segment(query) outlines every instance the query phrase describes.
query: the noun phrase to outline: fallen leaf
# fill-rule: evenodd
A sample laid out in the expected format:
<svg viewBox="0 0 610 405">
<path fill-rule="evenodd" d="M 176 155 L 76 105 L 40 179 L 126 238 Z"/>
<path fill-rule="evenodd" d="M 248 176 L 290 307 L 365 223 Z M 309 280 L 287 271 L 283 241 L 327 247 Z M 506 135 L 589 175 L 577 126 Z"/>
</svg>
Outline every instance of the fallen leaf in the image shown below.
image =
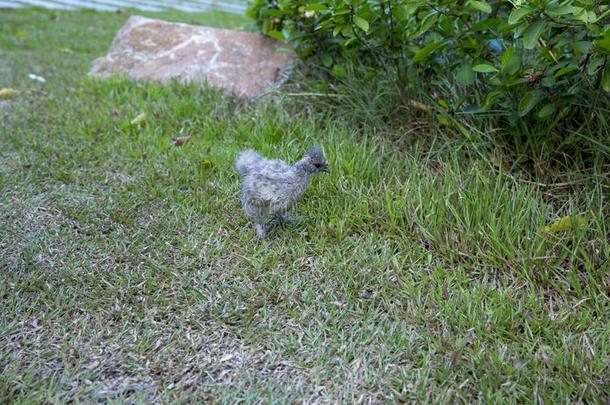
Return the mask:
<svg viewBox="0 0 610 405">
<path fill-rule="evenodd" d="M 146 114 L 147 113 L 141 113 L 135 117 L 130 123 L 133 125 L 140 125 L 145 122 L 147 117 Z"/>
<path fill-rule="evenodd" d="M 490 160 L 493 165 L 499 168 L 504 168 L 505 166 L 505 161 L 502 155 L 497 155 L 494 154 L 490 155 Z"/>
<path fill-rule="evenodd" d="M 35 319 L 34 320 L 28 321 L 27 324 L 35 330 L 37 330 L 41 329 L 40 322 L 39 320 Z"/>
<path fill-rule="evenodd" d="M 191 136 L 179 136 L 181 137 L 172 138 L 171 143 L 175 146 L 181 146 L 187 143 L 191 138 Z"/>
<path fill-rule="evenodd" d="M 458 349 L 452 353 L 451 352 L 451 357 L 450 364 L 454 365 L 455 364 L 460 360 L 461 360 L 463 354 L 463 350 L 464 349 L 460 348 Z"/>
<path fill-rule="evenodd" d="M 432 108 L 429 106 L 420 102 L 413 100 L 409 100 L 408 103 L 410 106 L 416 109 L 424 112 L 429 113 L 432 111 Z"/>
<path fill-rule="evenodd" d="M 213 166 L 213 162 L 211 160 L 205 159 L 206 160 L 202 160 L 201 163 L 202 166 L 208 168 L 212 168 Z"/>
<path fill-rule="evenodd" d="M 551 360 L 549 356 L 544 348 L 540 348 L 536 353 L 535 356 L 538 361 L 542 362 L 547 365 L 549 365 L 551 361 Z"/>
<path fill-rule="evenodd" d="M 565 216 L 556 221 L 549 225 L 544 227 L 544 232 L 558 232 L 565 231 L 573 229 L 581 229 L 586 227 L 587 221 L 585 217 L 579 215 L 577 216 Z"/>
<path fill-rule="evenodd" d="M 89 370 L 90 370 L 94 369 L 99 366 L 100 362 L 98 360 L 94 360 L 82 366 L 86 369 Z"/>
<path fill-rule="evenodd" d="M 440 124 L 444 126 L 448 126 L 450 125 L 449 121 L 445 115 L 443 114 L 445 113 L 438 113 L 437 116 L 437 120 Z"/>
<path fill-rule="evenodd" d="M 228 354 L 224 356 L 220 359 L 220 362 L 225 362 L 230 360 L 234 358 L 236 356 L 233 354 Z"/>
<path fill-rule="evenodd" d="M 511 359 L 512 365 L 515 370 L 518 371 L 522 370 L 525 366 L 527 364 L 520 361 L 514 356 L 512 356 Z"/>
<path fill-rule="evenodd" d="M 7 99 L 12 97 L 18 94 L 19 93 L 16 89 L 10 88 L 3 88 L 1 89 L 0 90 L 0 99 Z"/>
<path fill-rule="evenodd" d="M 474 328 L 471 328 L 466 331 L 467 335 L 466 344 L 470 346 L 471 346 L 474 344 L 475 340 L 475 332 Z"/>
<path fill-rule="evenodd" d="M 28 33 L 20 30 L 15 32 L 15 36 L 22 39 L 28 37 Z"/>
<path fill-rule="evenodd" d="M 43 83 L 46 83 L 46 79 L 44 77 L 34 74 L 29 74 L 29 78 L 36 81 Z"/>
</svg>

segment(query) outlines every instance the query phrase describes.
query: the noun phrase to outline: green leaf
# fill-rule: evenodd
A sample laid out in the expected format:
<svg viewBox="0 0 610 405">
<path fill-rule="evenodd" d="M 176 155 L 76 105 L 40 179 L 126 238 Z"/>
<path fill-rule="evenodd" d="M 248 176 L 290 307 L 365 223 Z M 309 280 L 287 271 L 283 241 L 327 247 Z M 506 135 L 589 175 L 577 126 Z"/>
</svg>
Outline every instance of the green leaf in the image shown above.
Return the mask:
<svg viewBox="0 0 610 405">
<path fill-rule="evenodd" d="M 343 44 L 345 47 L 348 47 L 351 43 L 356 41 L 357 39 L 357 37 L 353 36 L 352 37 L 346 40 Z"/>
<path fill-rule="evenodd" d="M 610 53 L 610 31 L 602 38 L 594 41 L 595 46 L 599 49 L 605 51 L 606 53 Z"/>
<path fill-rule="evenodd" d="M 472 25 L 471 30 L 474 31 L 481 31 L 489 29 L 494 30 L 498 28 L 501 24 L 503 20 L 496 18 L 488 17 Z M 453 23 L 455 22 L 455 18 L 448 18 L 449 21 Z"/>
<path fill-rule="evenodd" d="M 332 9 L 332 15 L 334 16 L 338 16 L 343 15 L 350 14 L 350 10 L 348 8 L 340 7 L 342 8 Z"/>
<path fill-rule="evenodd" d="M 546 27 L 546 22 L 542 21 L 537 21 L 532 24 L 528 26 L 528 27 L 523 34 L 523 44 L 526 49 L 533 49 L 536 45 L 539 38 L 545 29 Z"/>
<path fill-rule="evenodd" d="M 487 80 L 489 84 L 496 87 L 501 86 L 503 83 L 501 79 L 496 76 L 492 76 L 487 79 Z"/>
<path fill-rule="evenodd" d="M 442 42 L 440 41 L 433 41 L 416 52 L 413 57 L 412 60 L 413 63 L 417 63 L 422 61 L 426 59 L 429 55 L 439 48 L 442 44 Z"/>
<path fill-rule="evenodd" d="M 557 78 L 572 72 L 578 70 L 578 67 L 573 65 L 568 65 L 558 70 L 554 75 Z"/>
<path fill-rule="evenodd" d="M 276 16 L 280 16 L 282 15 L 282 11 L 277 9 L 267 9 L 264 13 L 266 17 Z"/>
<path fill-rule="evenodd" d="M 469 6 L 477 10 L 487 14 L 491 13 L 492 9 L 490 5 L 484 1 L 476 0 L 470 0 L 468 3 Z"/>
<path fill-rule="evenodd" d="M 353 34 L 353 30 L 351 25 L 344 25 L 341 30 L 341 34 L 346 37 L 351 37 Z"/>
<path fill-rule="evenodd" d="M 463 110 L 464 113 L 471 114 L 475 114 L 483 112 L 485 112 L 485 109 L 482 107 L 478 105 L 467 105 Z"/>
<path fill-rule="evenodd" d="M 603 75 L 602 73 L 601 85 L 603 90 L 607 92 L 610 92 L 610 65 L 607 65 L 604 70 Z"/>
<path fill-rule="evenodd" d="M 550 76 L 549 76 L 547 77 L 542 78 L 541 82 L 542 86 L 550 88 L 556 85 L 556 80 L 554 77 Z"/>
<path fill-rule="evenodd" d="M 413 15 L 418 9 L 422 4 L 420 1 L 416 0 L 417 1 L 410 1 L 408 2 L 403 6 L 406 14 L 409 16 Z"/>
<path fill-rule="evenodd" d="M 416 36 L 420 36 L 429 30 L 436 22 L 438 18 L 438 16 L 435 12 L 434 14 L 430 14 L 425 17 Z"/>
<path fill-rule="evenodd" d="M 573 14 L 576 11 L 580 11 L 580 9 L 568 4 L 552 9 L 547 9 L 546 11 L 549 15 L 556 16 L 560 16 L 569 14 Z"/>
<path fill-rule="evenodd" d="M 521 55 L 517 52 L 515 48 L 508 48 L 503 54 L 501 60 L 501 65 L 502 71 L 510 75 L 514 74 L 518 71 L 521 66 Z"/>
<path fill-rule="evenodd" d="M 314 29 L 317 30 L 322 30 L 320 29 L 328 30 L 330 27 L 334 26 L 334 22 L 332 18 L 331 19 L 327 19 L 320 22 Z M 284 30 L 288 30 L 289 25 L 287 23 L 284 27 Z"/>
<path fill-rule="evenodd" d="M 492 107 L 495 103 L 501 96 L 505 95 L 504 91 L 498 90 L 490 92 L 486 95 L 483 104 L 482 102 L 482 107 L 487 110 L 488 109 Z"/>
<path fill-rule="evenodd" d="M 328 67 L 332 66 L 333 60 L 332 56 L 330 54 L 326 53 L 322 55 L 321 60 L 322 64 L 326 67 Z"/>
<path fill-rule="evenodd" d="M 473 67 L 474 72 L 489 73 L 494 72 L 498 72 L 498 69 L 488 64 L 478 64 Z"/>
<path fill-rule="evenodd" d="M 473 84 L 475 80 L 475 75 L 471 64 L 463 64 L 459 69 L 456 76 L 457 82 L 461 85 L 465 86 Z"/>
<path fill-rule="evenodd" d="M 276 30 L 270 31 L 266 34 L 272 38 L 279 40 L 283 40 L 284 38 L 282 32 Z"/>
<path fill-rule="evenodd" d="M 506 69 L 509 64 L 511 59 L 515 54 L 515 48 L 510 47 L 512 48 L 507 48 L 503 53 L 501 57 L 501 65 L 502 69 Z"/>
<path fill-rule="evenodd" d="M 550 47 L 552 47 L 556 48 L 565 46 L 572 43 L 574 39 L 572 34 L 568 31 L 563 31 L 565 32 L 555 35 L 552 36 L 547 43 Z"/>
<path fill-rule="evenodd" d="M 508 28 L 507 31 L 512 31 L 513 35 L 513 39 L 516 39 L 521 37 L 523 33 L 527 28 L 527 24 L 520 24 L 516 25 L 507 25 Z M 509 27 L 514 27 L 512 28 Z"/>
<path fill-rule="evenodd" d="M 521 100 L 519 104 L 518 111 L 520 116 L 522 117 L 528 114 L 536 105 L 542 98 L 543 94 L 540 90 L 532 90 L 525 94 L 525 95 Z"/>
<path fill-rule="evenodd" d="M 556 108 L 554 104 L 553 103 L 549 103 L 543 107 L 537 112 L 536 117 L 539 119 L 543 120 L 553 115 L 556 110 Z"/>
<path fill-rule="evenodd" d="M 590 58 L 590 59 L 587 65 L 587 69 L 586 71 L 588 75 L 592 75 L 596 74 L 599 68 L 604 64 L 605 60 L 605 58 L 601 55 L 595 55 Z"/>
<path fill-rule="evenodd" d="M 327 10 L 327 7 L 325 5 L 321 4 L 310 4 L 303 7 L 304 12 L 305 11 L 323 11 Z"/>
<path fill-rule="evenodd" d="M 590 10 L 586 10 L 585 8 L 581 8 L 577 7 L 574 11 L 574 18 L 584 23 L 594 22 L 597 20 L 597 16 L 594 11 Z"/>
<path fill-rule="evenodd" d="M 589 52 L 593 45 L 590 41 L 577 41 L 573 43 L 573 49 L 576 57 L 580 59 L 580 56 Z"/>
<path fill-rule="evenodd" d="M 346 77 L 347 77 L 347 73 L 343 64 L 336 64 L 338 65 L 334 65 L 332 69 L 332 74 L 337 77 L 342 79 Z"/>
<path fill-rule="evenodd" d="M 533 9 L 525 8 L 518 8 L 513 10 L 509 16 L 508 20 L 509 24 L 517 24 L 521 19 L 530 14 L 534 12 L 534 10 Z"/>
<path fill-rule="evenodd" d="M 368 32 L 369 28 L 369 23 L 364 19 L 356 15 L 353 16 L 353 21 L 356 26 L 357 26 L 365 32 Z"/>
</svg>

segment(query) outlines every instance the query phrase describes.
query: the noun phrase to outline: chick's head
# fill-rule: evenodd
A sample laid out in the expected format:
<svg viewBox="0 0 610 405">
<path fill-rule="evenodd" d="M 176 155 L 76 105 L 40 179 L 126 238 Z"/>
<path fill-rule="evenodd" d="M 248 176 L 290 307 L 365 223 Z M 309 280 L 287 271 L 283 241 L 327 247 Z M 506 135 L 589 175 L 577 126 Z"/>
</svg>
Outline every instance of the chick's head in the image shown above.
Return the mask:
<svg viewBox="0 0 610 405">
<path fill-rule="evenodd" d="M 324 157 L 323 153 L 319 147 L 316 147 L 309 150 L 306 154 L 302 161 L 304 169 L 308 172 L 314 174 L 323 173 L 329 173 L 329 168 Z"/>
</svg>

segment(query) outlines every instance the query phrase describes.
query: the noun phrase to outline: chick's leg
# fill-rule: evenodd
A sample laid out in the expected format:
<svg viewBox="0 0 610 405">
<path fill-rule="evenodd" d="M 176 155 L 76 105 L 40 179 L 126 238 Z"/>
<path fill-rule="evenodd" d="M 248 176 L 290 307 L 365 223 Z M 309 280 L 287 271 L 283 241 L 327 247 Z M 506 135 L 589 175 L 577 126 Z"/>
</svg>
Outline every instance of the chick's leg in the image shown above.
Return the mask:
<svg viewBox="0 0 610 405">
<path fill-rule="evenodd" d="M 279 226 L 281 227 L 286 225 L 290 225 L 294 223 L 294 221 L 291 215 L 288 211 L 282 211 L 284 212 L 279 212 L 275 213 L 271 220 L 270 220 L 268 224 L 270 228 Z"/>
<path fill-rule="evenodd" d="M 258 223 L 255 225 L 256 232 L 259 237 L 263 238 L 267 235 L 267 231 L 264 226 Z"/>
<path fill-rule="evenodd" d="M 290 225 L 294 224 L 294 220 L 290 212 L 284 212 L 286 213 L 282 214 L 281 218 L 283 222 Z"/>
</svg>

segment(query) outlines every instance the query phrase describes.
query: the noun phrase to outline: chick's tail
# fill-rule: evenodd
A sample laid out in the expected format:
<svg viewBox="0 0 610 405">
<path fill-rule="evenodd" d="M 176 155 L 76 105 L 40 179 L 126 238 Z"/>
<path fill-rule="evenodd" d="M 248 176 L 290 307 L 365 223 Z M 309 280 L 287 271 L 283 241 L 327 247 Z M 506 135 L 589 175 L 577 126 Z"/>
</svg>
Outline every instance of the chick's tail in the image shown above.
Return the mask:
<svg viewBox="0 0 610 405">
<path fill-rule="evenodd" d="M 235 168 L 240 175 L 242 177 L 246 176 L 250 171 L 258 165 L 261 161 L 263 159 L 261 155 L 250 149 L 248 149 L 238 155 L 235 162 Z"/>
</svg>

